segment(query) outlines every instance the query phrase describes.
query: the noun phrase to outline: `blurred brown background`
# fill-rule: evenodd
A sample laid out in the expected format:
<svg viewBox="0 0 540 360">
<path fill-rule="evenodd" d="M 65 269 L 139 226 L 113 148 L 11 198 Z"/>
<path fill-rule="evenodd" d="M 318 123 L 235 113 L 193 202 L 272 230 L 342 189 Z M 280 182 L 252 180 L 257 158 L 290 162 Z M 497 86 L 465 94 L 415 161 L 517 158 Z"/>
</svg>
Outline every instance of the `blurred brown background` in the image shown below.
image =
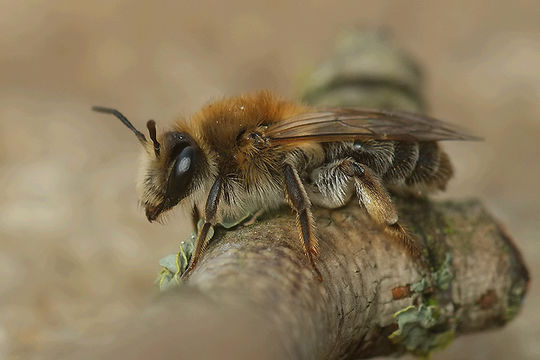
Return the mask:
<svg viewBox="0 0 540 360">
<path fill-rule="evenodd" d="M 435 354 L 434 359 L 540 359 L 540 292 L 533 280 L 540 275 L 540 243 L 537 237 L 540 202 L 538 194 L 540 122 L 540 1 L 492 1 L 370 2 L 354 0 L 340 2 L 310 1 L 294 4 L 288 0 L 257 3 L 250 1 L 191 2 L 89 1 L 0 1 L 0 300 L 0 358 L 32 358 L 50 344 L 73 341 L 98 331 L 100 325 L 128 316 L 156 297 L 153 281 L 159 269 L 158 259 L 176 249 L 177 242 L 189 233 L 189 223 L 178 214 L 164 226 L 148 223 L 137 206 L 134 183 L 139 147 L 133 135 L 115 119 L 90 112 L 90 106 L 95 104 L 118 107 L 139 127 L 152 117 L 162 126 L 179 115 L 188 115 L 210 100 L 265 87 L 289 97 L 297 97 L 298 79 L 325 58 L 339 32 L 354 26 L 388 29 L 397 44 L 419 60 L 427 73 L 426 93 L 433 115 L 464 125 L 486 138 L 484 143 L 446 145 L 456 163 L 457 174 L 444 198 L 480 197 L 514 236 L 532 272 L 533 282 L 521 315 L 503 330 L 460 338 L 446 350 Z"/>
</svg>

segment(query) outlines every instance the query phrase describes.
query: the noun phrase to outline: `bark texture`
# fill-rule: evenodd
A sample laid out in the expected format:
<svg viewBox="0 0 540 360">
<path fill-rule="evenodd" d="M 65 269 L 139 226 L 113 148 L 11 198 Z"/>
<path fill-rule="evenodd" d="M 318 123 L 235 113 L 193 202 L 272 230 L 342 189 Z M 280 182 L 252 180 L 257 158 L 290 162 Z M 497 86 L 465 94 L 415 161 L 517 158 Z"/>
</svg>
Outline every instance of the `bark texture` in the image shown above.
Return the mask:
<svg viewBox="0 0 540 360">
<path fill-rule="evenodd" d="M 431 273 L 430 280 L 418 264 L 409 258 L 402 249 L 375 226 L 355 202 L 339 210 L 316 209 L 315 216 L 321 239 L 319 267 L 325 280 L 321 284 L 316 280 L 304 257 L 293 217 L 286 213 L 235 231 L 219 231 L 203 260 L 189 279 L 189 284 L 223 304 L 243 304 L 263 318 L 291 358 L 312 359 L 366 358 L 371 356 L 409 351 L 424 355 L 451 342 L 456 335 L 503 325 L 513 318 L 519 308 L 527 287 L 528 274 L 511 239 L 477 201 L 435 203 L 412 199 L 396 199 L 405 222 L 426 243 Z"/>
</svg>

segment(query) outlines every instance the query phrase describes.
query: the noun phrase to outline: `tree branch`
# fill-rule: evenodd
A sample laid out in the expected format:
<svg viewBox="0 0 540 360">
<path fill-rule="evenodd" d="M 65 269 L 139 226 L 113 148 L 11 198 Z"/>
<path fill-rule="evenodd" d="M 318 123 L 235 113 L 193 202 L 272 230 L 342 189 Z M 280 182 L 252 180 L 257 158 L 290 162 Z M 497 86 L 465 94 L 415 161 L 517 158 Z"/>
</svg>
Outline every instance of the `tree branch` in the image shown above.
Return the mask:
<svg viewBox="0 0 540 360">
<path fill-rule="evenodd" d="M 477 201 L 435 203 L 412 199 L 395 199 L 405 223 L 426 243 L 431 273 L 431 283 L 417 264 L 375 225 L 355 202 L 339 210 L 315 209 L 314 213 L 321 239 L 319 267 L 324 279 L 322 283 L 316 279 L 302 251 L 293 215 L 285 211 L 248 227 L 240 227 L 234 231 L 218 230 L 207 251 L 187 282 L 124 324 L 106 331 L 90 345 L 79 347 L 66 358 L 89 359 L 143 358 L 164 359 L 178 358 L 285 359 L 351 359 L 410 352 L 423 356 L 448 344 L 457 335 L 502 326 L 516 315 L 527 289 L 528 274 L 519 253 L 504 230 Z"/>
<path fill-rule="evenodd" d="M 430 284 L 422 273 L 422 269 L 398 246 L 372 223 L 356 203 L 339 210 L 315 209 L 315 216 L 321 240 L 319 267 L 325 280 L 321 284 L 316 280 L 304 257 L 293 217 L 286 213 L 235 231 L 219 231 L 203 260 L 190 277 L 189 283 L 223 304 L 244 303 L 265 320 L 265 325 L 280 334 L 280 341 L 292 358 L 315 359 L 362 358 L 408 350 L 423 355 L 450 342 L 455 335 L 502 325 L 516 314 L 527 287 L 528 274 L 510 238 L 477 201 L 433 203 L 414 199 L 396 199 L 405 221 L 427 244 L 432 275 Z"/>
</svg>

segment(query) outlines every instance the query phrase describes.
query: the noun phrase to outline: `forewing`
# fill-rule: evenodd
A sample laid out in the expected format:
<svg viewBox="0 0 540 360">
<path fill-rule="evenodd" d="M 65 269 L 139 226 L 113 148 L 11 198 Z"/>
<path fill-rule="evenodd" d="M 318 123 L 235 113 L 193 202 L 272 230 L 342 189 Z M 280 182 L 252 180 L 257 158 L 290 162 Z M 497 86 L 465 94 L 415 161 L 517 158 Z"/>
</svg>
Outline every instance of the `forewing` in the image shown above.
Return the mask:
<svg viewBox="0 0 540 360">
<path fill-rule="evenodd" d="M 469 135 L 457 127 L 439 120 L 426 116 L 408 112 L 388 110 L 344 109 L 329 109 L 301 114 L 267 128 L 266 135 L 274 142 L 290 142 L 306 140 L 314 140 L 322 142 L 358 139 L 394 140 L 409 141 L 469 140 L 479 140 L 479 138 Z"/>
</svg>

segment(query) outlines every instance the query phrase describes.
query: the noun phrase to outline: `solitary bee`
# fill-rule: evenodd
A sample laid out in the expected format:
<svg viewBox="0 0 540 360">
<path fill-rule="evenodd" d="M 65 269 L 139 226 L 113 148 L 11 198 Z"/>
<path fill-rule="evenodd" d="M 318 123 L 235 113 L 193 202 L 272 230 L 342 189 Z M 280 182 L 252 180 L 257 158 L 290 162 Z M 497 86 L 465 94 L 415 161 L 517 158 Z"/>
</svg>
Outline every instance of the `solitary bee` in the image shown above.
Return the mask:
<svg viewBox="0 0 540 360">
<path fill-rule="evenodd" d="M 95 111 L 112 114 L 119 118 L 137 137 L 144 149 L 138 189 L 141 203 L 150 222 L 157 220 L 163 213 L 180 204 L 192 213 L 194 224 L 198 221 L 199 209 L 204 209 L 204 223 L 197 236 L 187 274 L 196 266 L 205 248 L 208 230 L 223 218 L 236 218 L 261 210 L 271 210 L 287 202 L 296 213 L 299 235 L 307 259 L 320 280 L 321 275 L 315 264 L 318 248 L 316 230 L 311 210 L 311 204 L 327 208 L 337 208 L 346 204 L 354 194 L 372 220 L 406 247 L 411 256 L 420 257 L 421 248 L 399 222 L 398 214 L 388 193 L 389 189 L 402 192 L 426 193 L 444 189 L 453 172 L 448 156 L 438 145 L 438 140 L 470 140 L 475 139 L 453 126 L 426 116 L 400 111 L 372 110 L 347 108 L 316 109 L 280 99 L 267 92 L 224 99 L 205 106 L 189 120 L 178 120 L 171 129 L 157 135 L 155 121 L 148 120 L 149 140 L 115 109 L 94 106 Z"/>
</svg>

